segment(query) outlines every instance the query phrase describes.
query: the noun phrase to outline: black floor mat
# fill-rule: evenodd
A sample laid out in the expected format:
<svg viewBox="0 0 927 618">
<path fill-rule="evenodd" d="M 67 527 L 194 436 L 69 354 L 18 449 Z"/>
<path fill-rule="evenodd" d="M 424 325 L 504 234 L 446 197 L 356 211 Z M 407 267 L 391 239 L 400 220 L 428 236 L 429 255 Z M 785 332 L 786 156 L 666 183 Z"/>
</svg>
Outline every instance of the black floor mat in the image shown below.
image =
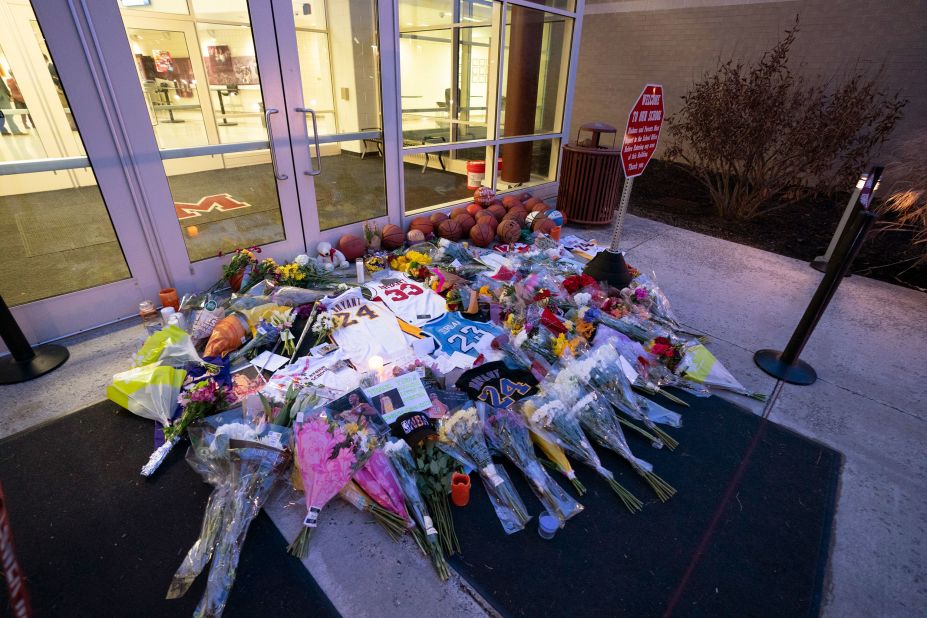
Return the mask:
<svg viewBox="0 0 927 618">
<path fill-rule="evenodd" d="M 614 471 L 624 485 L 646 502 L 643 512 L 633 515 L 627 512 L 609 488 L 588 467 L 576 470 L 589 492 L 578 501 L 586 507 L 548 542 L 537 536 L 536 516 L 524 531 L 506 537 L 479 482 L 475 481 L 469 506 L 455 510 L 456 529 L 464 555 L 451 560 L 453 565 L 502 615 L 521 616 L 761 616 L 815 616 L 819 611 L 842 455 L 717 397 L 702 399 L 686 397 L 692 407 L 682 410 L 684 427 L 669 431 L 680 443 L 675 452 L 658 451 L 628 432 L 634 454 L 653 463 L 655 471 L 678 490 L 678 494 L 663 505 L 624 461 L 597 447 L 605 466 Z M 537 515 L 541 507 L 514 466 L 505 464 L 531 514 Z M 572 494 L 572 485 L 556 472 L 551 474 Z M 738 475 L 744 456 L 750 457 Z"/>
<path fill-rule="evenodd" d="M 210 488 L 183 460 L 184 448 L 178 447 L 151 481 L 137 474 L 153 448 L 153 423 L 131 415 L 110 402 L 104 402 L 0 442 L 0 472 L 20 564 L 26 576 L 33 607 L 37 616 L 191 616 L 205 588 L 204 572 L 184 598 L 170 601 L 163 599 L 173 574 L 197 537 Z M 282 615 L 338 616 L 337 611 L 300 562 L 286 554 L 286 541 L 263 511 L 250 527 L 225 616 Z M 5 584 L 0 583 L 0 608 L 7 608 Z"/>
</svg>

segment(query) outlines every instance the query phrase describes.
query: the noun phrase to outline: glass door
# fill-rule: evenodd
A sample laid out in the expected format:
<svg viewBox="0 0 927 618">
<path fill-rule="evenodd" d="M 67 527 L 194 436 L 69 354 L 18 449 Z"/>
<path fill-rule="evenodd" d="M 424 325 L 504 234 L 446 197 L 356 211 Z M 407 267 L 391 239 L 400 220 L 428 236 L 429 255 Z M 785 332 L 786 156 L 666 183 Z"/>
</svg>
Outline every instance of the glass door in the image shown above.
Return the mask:
<svg viewBox="0 0 927 618">
<path fill-rule="evenodd" d="M 303 222 L 307 245 L 311 250 L 319 240 L 336 241 L 344 233 L 360 234 L 363 221 L 372 220 L 382 225 L 389 220 L 399 223 L 399 203 L 386 197 L 399 189 L 395 179 L 388 176 L 390 130 L 384 131 L 384 109 L 389 109 L 392 97 L 382 89 L 389 86 L 382 80 L 384 48 L 392 49 L 394 45 L 380 37 L 381 23 L 390 19 L 393 7 L 387 2 L 385 14 L 381 14 L 376 0 L 316 0 L 311 3 L 294 0 L 273 3 L 274 16 Z"/>
<path fill-rule="evenodd" d="M 113 105 L 101 88 L 97 64 L 87 45 L 84 28 L 63 2 L 36 3 L 35 10 L 28 0 L 0 0 L 0 244 L 0 292 L 28 338 L 34 343 L 65 335 L 137 312 L 137 305 L 151 289 L 157 290 L 164 280 L 150 253 L 138 215 L 133 206 L 133 189 L 126 171 L 110 164 L 119 157 L 120 145 L 106 127 Z"/>
</svg>

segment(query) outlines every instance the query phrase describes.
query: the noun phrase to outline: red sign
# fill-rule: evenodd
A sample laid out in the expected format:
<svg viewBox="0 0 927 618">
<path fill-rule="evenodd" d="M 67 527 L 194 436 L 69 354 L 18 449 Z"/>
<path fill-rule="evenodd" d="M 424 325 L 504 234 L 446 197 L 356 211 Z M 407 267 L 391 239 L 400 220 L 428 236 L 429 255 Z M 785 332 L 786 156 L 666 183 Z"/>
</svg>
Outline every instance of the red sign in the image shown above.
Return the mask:
<svg viewBox="0 0 927 618">
<path fill-rule="evenodd" d="M 662 85 L 648 84 L 644 89 L 631 110 L 624 135 L 621 156 L 624 173 L 627 178 L 635 177 L 643 173 L 657 146 L 664 115 L 663 90 Z"/>
<path fill-rule="evenodd" d="M 178 220 L 183 220 L 198 217 L 204 214 L 212 212 L 227 212 L 232 210 L 252 207 L 249 203 L 239 201 L 228 194 L 217 194 L 203 197 L 196 203 L 175 203 L 175 209 Z"/>
</svg>

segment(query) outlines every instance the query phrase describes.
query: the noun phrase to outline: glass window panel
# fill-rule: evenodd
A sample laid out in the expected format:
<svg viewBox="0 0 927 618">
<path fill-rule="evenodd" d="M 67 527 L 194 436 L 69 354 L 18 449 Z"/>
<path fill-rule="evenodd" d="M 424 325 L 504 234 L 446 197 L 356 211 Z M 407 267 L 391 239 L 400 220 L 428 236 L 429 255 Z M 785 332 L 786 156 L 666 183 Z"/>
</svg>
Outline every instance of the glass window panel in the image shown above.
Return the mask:
<svg viewBox="0 0 927 618">
<path fill-rule="evenodd" d="M 185 33 L 179 30 L 164 30 L 129 27 L 127 34 L 159 148 L 177 148 L 208 144 L 206 126 L 193 64 L 201 62 L 198 54 L 193 54 Z"/>
<path fill-rule="evenodd" d="M 575 0 L 531 0 L 532 2 L 549 7 L 567 11 L 575 11 Z"/>
<path fill-rule="evenodd" d="M 130 272 L 92 169 L 84 168 L 28 174 L 0 175 L 0 245 L 0 292 L 8 305 L 13 306 L 130 278 Z M 0 163 L 22 160 L 82 156 L 84 148 L 56 70 L 29 4 L 12 13 L 13 19 L 0 21 Z"/>
<path fill-rule="evenodd" d="M 409 147 L 437 141 L 456 142 L 491 138 L 487 125 L 490 91 L 490 60 L 491 26 L 471 27 L 467 26 L 448 29 L 424 30 L 400 34 L 401 92 L 404 146 Z"/>
<path fill-rule="evenodd" d="M 155 25 L 125 12 L 127 31 L 159 147 L 165 149 L 227 143 L 267 141 L 263 100 L 246 0 L 193 0 L 194 21 L 160 20 Z M 278 193 L 267 149 L 238 153 L 164 160 L 164 165 L 173 199 L 173 206 L 191 262 L 206 259 L 239 247 L 265 244 L 285 239 Z M 212 20 L 231 20 L 239 23 L 218 23 Z"/>
<path fill-rule="evenodd" d="M 312 3 L 312 14 L 318 18 L 316 26 L 328 24 L 329 33 L 296 29 L 304 105 L 316 111 L 319 136 L 327 136 L 361 133 L 348 140 L 331 141 L 321 145 L 322 173 L 314 178 L 315 192 L 320 228 L 324 230 L 387 215 L 382 126 L 380 111 L 380 82 L 376 3 L 372 1 L 332 2 L 327 5 Z M 302 3 L 293 1 L 294 12 L 299 13 Z M 307 131 L 312 135 L 311 119 L 307 114 Z M 305 151 L 296 156 L 310 156 Z"/>
<path fill-rule="evenodd" d="M 500 158 L 496 190 L 502 192 L 549 182 L 553 182 L 556 178 L 560 144 L 560 140 L 548 139 L 535 141 L 504 144 L 499 146 Z"/>
<path fill-rule="evenodd" d="M 187 0 L 119 0 L 120 7 L 135 10 L 143 10 L 153 12 L 180 14 L 189 14 Z"/>
<path fill-rule="evenodd" d="M 501 136 L 505 137 L 559 132 L 562 125 L 562 112 L 567 76 L 573 19 L 510 4 L 507 15 L 502 88 L 503 95 L 500 122 Z"/>
<path fill-rule="evenodd" d="M 299 0 L 293 0 L 294 19 L 296 28 L 322 29 L 326 29 L 326 3 L 322 0 L 314 0 L 310 2 Z"/>
<path fill-rule="evenodd" d="M 468 188 L 468 182 L 475 182 L 474 176 L 468 181 L 467 166 L 468 162 L 482 165 L 484 178 L 478 183 L 483 186 L 491 186 L 491 175 L 485 167 L 486 156 L 494 149 L 480 146 L 467 148 L 457 148 L 436 152 L 405 155 L 403 167 L 404 181 L 405 209 L 407 213 L 424 209 L 434 208 L 456 202 L 473 199 L 474 189 Z"/>
<path fill-rule="evenodd" d="M 401 30 L 413 28 L 445 27 L 455 23 L 470 23 L 477 22 L 490 23 L 492 16 L 492 0 L 399 0 L 399 25 Z"/>
</svg>

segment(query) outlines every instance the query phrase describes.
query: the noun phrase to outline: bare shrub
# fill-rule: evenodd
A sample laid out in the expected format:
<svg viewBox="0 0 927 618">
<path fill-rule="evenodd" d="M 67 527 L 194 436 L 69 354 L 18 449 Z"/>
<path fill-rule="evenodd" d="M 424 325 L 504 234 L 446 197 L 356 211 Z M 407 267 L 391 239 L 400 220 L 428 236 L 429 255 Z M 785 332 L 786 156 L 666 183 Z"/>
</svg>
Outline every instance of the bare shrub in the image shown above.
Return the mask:
<svg viewBox="0 0 927 618">
<path fill-rule="evenodd" d="M 791 70 L 788 59 L 799 29 L 797 21 L 781 40 L 752 65 L 728 59 L 693 85 L 683 97 L 683 108 L 668 119 L 670 143 L 666 156 L 686 164 L 708 190 L 719 216 L 747 220 L 797 200 L 810 190 L 823 191 L 853 182 L 875 148 L 886 140 L 900 117 L 906 101 L 897 94 L 888 95 L 877 85 L 878 74 L 868 78 L 859 73 L 831 82 L 819 77 L 809 81 Z"/>
<path fill-rule="evenodd" d="M 912 242 L 919 250 L 919 257 L 914 258 L 912 266 L 921 263 L 927 263 L 927 131 L 922 131 L 903 142 L 898 150 L 898 162 L 888 165 L 886 170 L 895 180 L 891 186 L 889 197 L 878 206 L 886 219 L 882 226 L 882 230 L 895 231 L 910 231 L 913 235 Z"/>
</svg>

